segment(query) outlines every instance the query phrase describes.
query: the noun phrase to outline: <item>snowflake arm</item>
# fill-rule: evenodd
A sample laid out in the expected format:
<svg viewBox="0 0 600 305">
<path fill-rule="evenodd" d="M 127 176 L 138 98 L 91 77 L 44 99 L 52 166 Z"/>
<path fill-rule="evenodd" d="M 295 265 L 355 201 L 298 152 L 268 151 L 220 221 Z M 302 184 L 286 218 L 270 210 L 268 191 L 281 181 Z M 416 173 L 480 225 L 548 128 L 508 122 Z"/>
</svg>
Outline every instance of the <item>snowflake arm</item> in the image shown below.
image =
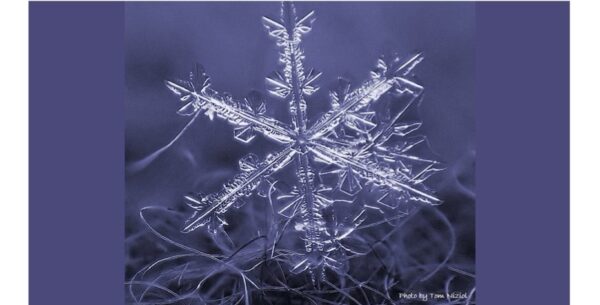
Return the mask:
<svg viewBox="0 0 600 305">
<path fill-rule="evenodd" d="M 312 30 L 311 26 L 315 19 L 314 10 L 298 20 L 294 4 L 285 1 L 282 5 L 280 20 L 279 22 L 267 17 L 263 17 L 263 24 L 268 31 L 269 35 L 275 39 L 277 45 L 281 48 L 279 61 L 283 66 L 283 73 L 276 72 L 266 78 L 270 93 L 280 98 L 287 99 L 289 103 L 288 110 L 292 118 L 292 123 L 296 131 L 303 132 L 306 128 L 307 120 L 305 95 L 309 96 L 319 89 L 314 84 L 316 80 L 321 74 L 312 69 L 306 74 L 303 64 L 304 54 L 300 46 L 302 36 Z"/>
<path fill-rule="evenodd" d="M 295 230 L 303 233 L 303 238 L 305 249 L 305 253 L 299 253 L 293 256 L 291 264 L 291 272 L 298 273 L 308 270 L 314 283 L 324 277 L 324 267 L 329 265 L 329 260 L 327 252 L 331 246 L 331 236 L 327 230 L 327 222 L 323 215 L 323 210 L 332 204 L 333 200 L 327 197 L 324 193 L 330 191 L 331 189 L 320 184 L 315 183 L 315 173 L 311 165 L 307 154 L 298 154 L 296 158 L 296 173 L 298 180 L 297 184 L 290 193 L 279 197 L 278 199 L 284 201 L 290 201 L 280 211 L 281 214 L 290 218 L 297 218 Z"/>
<path fill-rule="evenodd" d="M 228 95 L 220 94 L 211 88 L 210 84 L 210 80 L 200 65 L 196 65 L 195 71 L 190 74 L 189 80 L 183 80 L 165 81 L 165 85 L 185 104 L 178 112 L 181 115 L 192 115 L 199 111 L 204 111 L 209 118 L 213 119 L 215 115 L 228 121 L 234 128 L 235 138 L 242 142 L 247 143 L 251 141 L 255 136 L 255 132 L 259 132 L 268 138 L 281 143 L 289 143 L 293 141 L 293 134 L 295 133 L 284 124 L 275 119 L 264 116 L 265 108 L 264 103 L 260 102 L 257 106 L 252 104 L 257 99 L 255 95 L 246 98 L 241 101 L 236 101 Z"/>
<path fill-rule="evenodd" d="M 401 63 L 399 58 L 394 58 L 390 63 L 386 63 L 382 58 L 378 60 L 377 68 L 371 74 L 372 78 L 351 93 L 345 92 L 336 94 L 332 102 L 332 109 L 321 117 L 307 132 L 307 137 L 311 140 L 319 139 L 327 135 L 343 122 L 361 122 L 365 128 L 364 132 L 366 132 L 375 125 L 368 122 L 369 112 L 359 112 L 364 109 L 395 87 L 398 92 L 402 93 L 407 92 L 412 93 L 419 92 L 424 88 L 407 78 L 415 67 L 422 61 L 423 57 L 421 53 L 418 53 Z"/>
<path fill-rule="evenodd" d="M 327 163 L 334 164 L 342 168 L 348 168 L 365 180 L 374 182 L 376 184 L 385 186 L 396 191 L 407 191 L 411 193 L 415 199 L 429 204 L 440 203 L 439 199 L 421 190 L 417 189 L 416 183 L 411 182 L 412 178 L 398 172 L 391 168 L 382 166 L 378 166 L 374 160 L 366 158 L 351 157 L 341 152 L 319 143 L 314 142 L 309 146 L 309 150 L 318 158 Z"/>
<path fill-rule="evenodd" d="M 305 154 L 297 156 L 297 172 L 299 183 L 299 194 L 302 198 L 300 208 L 305 234 L 306 251 L 310 253 L 315 246 L 319 250 L 323 250 L 323 241 L 326 234 L 324 221 L 321 213 L 322 209 L 330 205 L 333 202 L 326 197 L 322 193 L 325 189 L 322 185 L 315 186 L 314 180 L 315 174 L 309 162 L 308 156 Z"/>
<path fill-rule="evenodd" d="M 257 188 L 262 179 L 277 172 L 287 165 L 293 158 L 296 153 L 290 145 L 278 153 L 267 157 L 265 161 L 259 162 L 257 156 L 252 154 L 241 160 L 240 165 L 242 172 L 226 183 L 221 191 L 205 196 L 197 194 L 185 196 L 186 203 L 196 211 L 187 222 L 182 232 L 190 232 L 202 226 L 209 225 L 214 221 L 219 225 L 227 223 L 221 217 L 235 204 L 240 202 L 240 200 L 251 195 L 253 191 Z"/>
</svg>

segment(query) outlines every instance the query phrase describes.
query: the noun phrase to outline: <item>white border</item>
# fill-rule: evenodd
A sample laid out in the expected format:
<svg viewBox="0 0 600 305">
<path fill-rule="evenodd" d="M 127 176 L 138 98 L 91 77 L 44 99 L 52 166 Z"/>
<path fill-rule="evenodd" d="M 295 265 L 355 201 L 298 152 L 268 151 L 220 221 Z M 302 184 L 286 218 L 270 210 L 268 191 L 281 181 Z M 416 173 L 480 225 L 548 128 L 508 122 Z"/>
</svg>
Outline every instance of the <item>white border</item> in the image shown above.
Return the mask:
<svg viewBox="0 0 600 305">
<path fill-rule="evenodd" d="M 28 4 L 24 1 L 2 1 L 0 5 L 0 38 L 2 42 L 0 49 L 0 91 L 2 95 L 0 110 L 0 137 L 2 145 L 0 151 L 0 189 L 1 199 L 0 242 L 1 246 L 0 255 L 1 269 L 3 274 L 0 278 L 0 286 L 3 293 L 2 304 L 23 305 L 28 304 Z"/>
<path fill-rule="evenodd" d="M 598 291 L 598 278 L 600 274 L 600 265 L 598 261 L 600 257 L 600 197 L 598 193 L 600 189 L 600 144 L 600 129 L 599 125 L 600 117 L 600 55 L 599 31 L 600 27 L 600 5 L 598 1 L 588 1 L 579 0 L 571 2 L 571 127 L 570 131 L 571 139 L 571 230 L 570 234 L 571 242 L 571 305 L 582 305 L 597 302 L 595 295 Z M 549 270 L 548 277 L 553 273 Z"/>
</svg>

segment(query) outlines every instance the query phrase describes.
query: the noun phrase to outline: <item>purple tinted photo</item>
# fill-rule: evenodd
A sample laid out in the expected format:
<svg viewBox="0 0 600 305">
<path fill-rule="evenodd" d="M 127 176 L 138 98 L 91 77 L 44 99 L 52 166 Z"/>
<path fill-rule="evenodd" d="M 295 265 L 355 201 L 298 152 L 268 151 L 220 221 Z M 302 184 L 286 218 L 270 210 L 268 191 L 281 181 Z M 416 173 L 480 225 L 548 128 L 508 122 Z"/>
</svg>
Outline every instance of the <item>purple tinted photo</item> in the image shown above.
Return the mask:
<svg viewBox="0 0 600 305">
<path fill-rule="evenodd" d="M 126 184 L 125 288 L 127 304 L 475 304 L 475 180 L 474 65 L 475 6 L 471 3 L 256 3 L 129 3 L 125 4 L 126 154 L 125 174 Z"/>
</svg>

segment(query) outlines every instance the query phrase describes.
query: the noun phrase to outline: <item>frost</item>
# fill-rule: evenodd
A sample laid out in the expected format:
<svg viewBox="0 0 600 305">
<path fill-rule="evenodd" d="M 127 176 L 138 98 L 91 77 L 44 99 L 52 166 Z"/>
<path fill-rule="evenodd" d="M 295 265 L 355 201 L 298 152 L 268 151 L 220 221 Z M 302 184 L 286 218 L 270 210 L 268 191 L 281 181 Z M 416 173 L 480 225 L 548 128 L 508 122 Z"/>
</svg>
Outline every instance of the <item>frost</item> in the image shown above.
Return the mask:
<svg viewBox="0 0 600 305">
<path fill-rule="evenodd" d="M 390 223 L 409 213 L 417 205 L 435 205 L 441 202 L 423 183 L 433 174 L 440 170 L 439 163 L 422 155 L 418 149 L 427 148 L 425 138 L 415 134 L 422 123 L 404 119 L 405 114 L 419 105 L 424 89 L 414 78 L 414 70 L 423 59 L 421 52 L 404 58 L 396 56 L 379 58 L 368 80 L 355 87 L 342 78 L 329 95 L 330 109 L 315 120 L 308 118 L 307 109 L 311 103 L 325 103 L 309 99 L 319 88 L 316 83 L 322 74 L 304 65 L 305 54 L 301 47 L 302 40 L 311 30 L 316 15 L 313 11 L 299 18 L 292 3 L 284 2 L 278 18 L 262 17 L 262 23 L 278 48 L 281 69 L 266 77 L 267 90 L 271 98 L 286 101 L 289 118 L 278 119 L 267 116 L 265 99 L 255 91 L 245 98 L 237 99 L 213 89 L 209 78 L 201 66 L 197 65 L 187 80 L 169 80 L 164 83 L 181 101 L 180 115 L 193 117 L 203 113 L 210 119 L 223 119 L 232 126 L 234 139 L 243 143 L 250 143 L 259 135 L 280 145 L 280 149 L 262 157 L 252 153 L 239 160 L 240 171 L 217 192 L 212 194 L 192 193 L 183 198 L 193 212 L 183 226 L 182 231 L 206 230 L 218 244 L 233 244 L 227 234 L 228 212 L 241 206 L 252 196 L 251 205 L 261 201 L 252 197 L 257 194 L 270 202 L 281 222 L 273 222 L 267 243 L 270 258 L 285 263 L 293 274 L 307 272 L 315 286 L 327 283 L 326 270 L 345 275 L 352 257 L 366 255 L 374 250 L 358 234 L 360 229 Z M 291 230 L 296 232 L 304 247 L 298 248 L 282 248 L 278 241 Z M 278 175 L 285 170 L 293 171 L 293 180 L 282 184 Z"/>
</svg>

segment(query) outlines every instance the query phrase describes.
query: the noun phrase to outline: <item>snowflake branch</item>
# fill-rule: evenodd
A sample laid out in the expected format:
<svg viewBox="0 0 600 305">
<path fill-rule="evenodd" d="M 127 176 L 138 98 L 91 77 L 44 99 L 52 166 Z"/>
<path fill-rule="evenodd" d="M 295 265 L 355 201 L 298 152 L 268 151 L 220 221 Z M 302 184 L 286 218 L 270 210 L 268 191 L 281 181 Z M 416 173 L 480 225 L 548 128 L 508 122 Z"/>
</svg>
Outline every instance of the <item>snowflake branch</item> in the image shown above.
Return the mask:
<svg viewBox="0 0 600 305">
<path fill-rule="evenodd" d="M 408 92 L 414 94 L 421 91 L 423 88 L 414 82 L 406 78 L 412 71 L 417 64 L 421 62 L 424 57 L 419 53 L 400 64 L 399 59 L 395 58 L 388 64 L 380 58 L 376 70 L 372 72 L 372 79 L 364 83 L 361 87 L 346 95 L 339 105 L 323 115 L 307 132 L 307 138 L 311 140 L 319 139 L 333 131 L 336 127 L 350 116 L 357 116 L 360 111 L 379 99 L 384 94 L 388 92 L 395 86 L 400 93 Z"/>
<path fill-rule="evenodd" d="M 267 157 L 265 161 L 253 164 L 247 163 L 241 164 L 243 172 L 234 177 L 229 183 L 225 184 L 222 190 L 207 196 L 193 196 L 189 195 L 185 197 L 189 206 L 197 210 L 188 221 L 182 232 L 189 232 L 207 224 L 211 220 L 211 216 L 215 216 L 223 223 L 225 221 L 218 217 L 228 211 L 230 207 L 243 197 L 249 196 L 256 188 L 264 176 L 271 175 L 285 167 L 293 158 L 296 152 L 290 145 L 277 154 Z"/>
<path fill-rule="evenodd" d="M 292 123 L 296 131 L 303 132 L 306 128 L 307 119 L 306 112 L 307 107 L 304 95 L 310 95 L 319 89 L 313 84 L 321 74 L 311 70 L 305 74 L 303 63 L 304 55 L 299 45 L 300 45 L 302 36 L 311 30 L 311 26 L 315 19 L 314 11 L 310 12 L 302 18 L 298 19 L 294 5 L 288 2 L 283 2 L 281 11 L 280 22 L 274 20 L 267 17 L 263 17 L 263 25 L 267 28 L 269 35 L 275 39 L 277 44 L 281 48 L 279 61 L 284 65 L 283 70 L 283 75 L 275 73 L 266 79 L 269 91 L 276 96 L 289 99 L 289 106 L 288 110 L 292 118 Z"/>
<path fill-rule="evenodd" d="M 323 250 L 323 240 L 326 234 L 325 223 L 321 214 L 322 209 L 331 203 L 324 197 L 320 194 L 320 190 L 314 186 L 314 173 L 309 163 L 308 155 L 303 154 L 297 156 L 297 168 L 299 183 L 299 192 L 302 198 L 300 211 L 304 225 L 306 249 L 307 252 L 311 252 L 315 246 L 319 250 Z"/>
<path fill-rule="evenodd" d="M 342 168 L 350 168 L 362 178 L 388 187 L 394 190 L 400 191 L 404 190 L 408 191 L 419 198 L 423 201 L 429 203 L 440 203 L 439 199 L 425 192 L 420 190 L 409 184 L 410 179 L 406 179 L 406 176 L 400 175 L 390 168 L 385 168 L 379 167 L 373 162 L 366 162 L 361 158 L 353 158 L 319 143 L 314 142 L 309 145 L 308 149 L 312 152 L 319 158 L 331 164 L 334 164 Z"/>
<path fill-rule="evenodd" d="M 289 143 L 293 141 L 295 131 L 289 129 L 286 124 L 280 122 L 276 119 L 264 116 L 264 105 L 254 108 L 252 106 L 247 99 L 239 102 L 233 100 L 230 96 L 222 95 L 210 88 L 210 80 L 203 70 L 201 66 L 197 65 L 196 72 L 190 73 L 190 80 L 165 81 L 166 86 L 186 104 L 177 112 L 182 115 L 192 115 L 199 111 L 204 111 L 207 116 L 212 119 L 215 115 L 226 120 L 236 128 L 236 138 L 241 141 L 246 143 L 253 139 L 255 130 L 268 138 L 281 143 Z"/>
</svg>

